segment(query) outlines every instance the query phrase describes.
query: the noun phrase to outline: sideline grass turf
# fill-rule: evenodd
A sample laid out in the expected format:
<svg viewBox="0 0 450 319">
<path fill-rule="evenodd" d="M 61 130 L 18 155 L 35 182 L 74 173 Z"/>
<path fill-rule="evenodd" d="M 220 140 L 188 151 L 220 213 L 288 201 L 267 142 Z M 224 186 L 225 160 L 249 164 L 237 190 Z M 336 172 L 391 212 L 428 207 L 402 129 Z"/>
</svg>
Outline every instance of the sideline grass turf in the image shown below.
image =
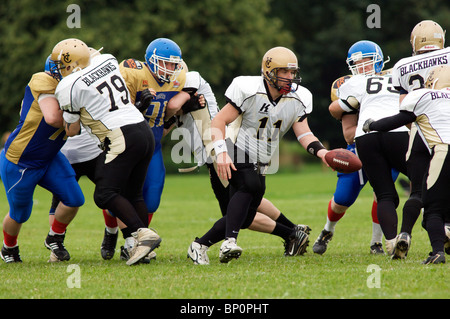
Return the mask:
<svg viewBox="0 0 450 319">
<path fill-rule="evenodd" d="M 324 171 L 318 166 L 311 165 L 299 173 L 268 175 L 266 197 L 279 207 L 283 213 L 296 223 L 308 224 L 312 229 L 308 251 L 304 256 L 289 258 L 283 257 L 283 245 L 280 237 L 244 230 L 239 234 L 238 243 L 244 250 L 240 259 L 222 265 L 218 259 L 220 243 L 211 247 L 208 254 L 211 262 L 210 266 L 195 266 L 185 256 L 192 239 L 205 233 L 219 217 L 220 213 L 206 174 L 184 174 L 167 176 L 161 207 L 151 223 L 164 240 L 156 251 L 157 259 L 148 265 L 126 266 L 124 261 L 119 260 L 119 248 L 112 260 L 104 261 L 100 255 L 100 246 L 103 236 L 103 216 L 92 200 L 93 184 L 84 177 L 80 182 L 87 200 L 68 230 L 65 243 L 72 257 L 70 262 L 47 264 L 49 253 L 43 243 L 48 231 L 48 213 L 51 197 L 47 191 L 39 187 L 35 191 L 34 209 L 30 219 L 22 227 L 19 242 L 23 264 L 6 264 L 0 260 L 0 298 L 51 299 L 106 298 L 121 299 L 138 298 L 161 299 L 331 299 L 449 299 L 449 256 L 447 264 L 425 266 L 420 263 L 427 257 L 430 247 L 427 234 L 418 221 L 412 233 L 412 246 L 407 259 L 402 261 L 392 261 L 386 256 L 375 256 L 368 254 L 372 230 L 370 212 L 372 201 L 371 185 L 366 185 L 356 202 L 337 225 L 335 234 L 326 253 L 322 256 L 312 253 L 312 245 L 325 224 L 328 201 L 334 191 L 337 175 L 329 170 Z M 9 211 L 3 184 L 0 193 L 0 213 L 4 215 Z M 399 187 L 402 206 L 406 198 Z M 124 243 L 120 236 L 117 248 Z M 398 209 L 400 225 L 402 211 Z"/>
</svg>

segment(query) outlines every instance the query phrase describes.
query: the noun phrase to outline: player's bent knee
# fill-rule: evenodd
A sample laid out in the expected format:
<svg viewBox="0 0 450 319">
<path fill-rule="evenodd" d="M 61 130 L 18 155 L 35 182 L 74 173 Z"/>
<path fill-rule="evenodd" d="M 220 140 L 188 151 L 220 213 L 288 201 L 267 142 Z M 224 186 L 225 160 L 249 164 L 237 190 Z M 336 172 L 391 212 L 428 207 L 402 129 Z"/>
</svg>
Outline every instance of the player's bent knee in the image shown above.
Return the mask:
<svg viewBox="0 0 450 319">
<path fill-rule="evenodd" d="M 111 189 L 103 188 L 99 187 L 101 188 L 96 188 L 94 192 L 94 201 L 95 203 L 99 208 L 106 209 L 107 207 L 108 202 L 113 198 L 118 195 L 118 193 Z"/>
</svg>

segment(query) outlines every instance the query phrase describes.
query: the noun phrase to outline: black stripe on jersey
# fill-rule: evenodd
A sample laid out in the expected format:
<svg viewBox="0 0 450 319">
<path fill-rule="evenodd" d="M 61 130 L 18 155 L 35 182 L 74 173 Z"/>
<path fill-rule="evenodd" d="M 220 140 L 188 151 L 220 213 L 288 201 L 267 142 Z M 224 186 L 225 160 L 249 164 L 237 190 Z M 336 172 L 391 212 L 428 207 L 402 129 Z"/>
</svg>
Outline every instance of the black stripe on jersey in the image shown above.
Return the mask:
<svg viewBox="0 0 450 319">
<path fill-rule="evenodd" d="M 227 97 L 226 98 L 226 102 L 232 105 L 239 113 L 240 114 L 242 114 L 242 111 L 240 107 L 239 107 L 232 101 Z"/>
<path fill-rule="evenodd" d="M 347 100 L 343 100 L 341 99 L 342 102 L 349 108 L 354 111 L 358 111 L 358 109 L 356 109 L 350 105 L 350 104 Z"/>
<path fill-rule="evenodd" d="M 306 119 L 308 114 L 304 114 L 303 116 L 298 117 L 297 121 L 295 122 L 301 122 L 305 119 Z"/>
</svg>

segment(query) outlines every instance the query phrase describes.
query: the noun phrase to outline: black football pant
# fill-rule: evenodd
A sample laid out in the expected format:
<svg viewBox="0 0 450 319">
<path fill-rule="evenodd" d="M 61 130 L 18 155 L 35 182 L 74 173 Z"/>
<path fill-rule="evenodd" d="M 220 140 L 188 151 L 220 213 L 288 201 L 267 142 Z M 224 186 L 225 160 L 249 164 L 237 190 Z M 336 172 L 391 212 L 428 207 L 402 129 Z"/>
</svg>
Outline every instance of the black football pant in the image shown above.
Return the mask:
<svg viewBox="0 0 450 319">
<path fill-rule="evenodd" d="M 259 174 L 254 164 L 234 164 L 238 171 L 232 171 L 232 178 L 229 180 L 230 184 L 230 199 L 228 203 L 226 215 L 219 219 L 207 233 L 196 241 L 199 243 L 210 246 L 226 238 L 237 238 L 240 229 L 246 228 L 251 225 L 265 192 L 265 176 Z"/>
<path fill-rule="evenodd" d="M 357 152 L 369 181 L 376 195 L 378 204 L 377 209 L 377 216 L 384 234 L 385 238 L 389 240 L 395 238 L 397 234 L 398 220 L 396 209 L 399 204 L 399 197 L 391 173 L 392 167 L 407 176 L 406 156 L 405 158 L 408 147 L 409 136 L 408 132 L 375 132 L 366 134 L 355 139 L 356 143 Z"/>
<path fill-rule="evenodd" d="M 126 225 L 130 232 L 135 232 L 138 228 L 147 227 L 148 223 L 148 210 L 143 197 L 143 187 L 149 164 L 154 151 L 155 143 L 153 132 L 146 121 L 135 124 L 127 125 L 113 131 L 111 138 L 107 138 L 106 148 L 104 152 L 100 154 L 97 162 L 95 182 L 96 186 L 94 193 L 94 200 L 98 207 L 102 209 L 108 209 L 114 216 L 118 218 Z"/>
<path fill-rule="evenodd" d="M 411 182 L 411 188 L 410 195 L 403 208 L 403 217 L 402 221 L 401 232 L 406 232 L 411 235 L 414 224 L 420 215 L 421 210 L 423 206 L 422 195 L 422 190 L 424 186 L 424 177 L 427 172 L 431 156 L 429 149 L 418 133 L 414 123 L 412 124 L 409 149 L 407 153 L 407 164 L 408 176 Z"/>
<path fill-rule="evenodd" d="M 450 190 L 450 167 L 449 144 L 439 144 L 434 147 L 432 157 L 426 177 L 425 186 L 423 190 L 424 214 L 424 225 L 427 231 L 433 251 L 432 253 L 443 252 L 446 238 L 444 227 L 446 220 L 450 220 L 450 202 L 449 198 Z"/>
</svg>

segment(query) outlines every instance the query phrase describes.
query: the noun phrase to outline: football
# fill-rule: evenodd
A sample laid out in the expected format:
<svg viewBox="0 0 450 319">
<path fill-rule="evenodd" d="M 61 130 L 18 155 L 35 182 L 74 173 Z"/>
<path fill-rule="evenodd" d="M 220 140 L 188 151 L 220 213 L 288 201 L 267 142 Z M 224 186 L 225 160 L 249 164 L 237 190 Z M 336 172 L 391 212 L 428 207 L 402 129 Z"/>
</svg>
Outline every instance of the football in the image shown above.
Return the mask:
<svg viewBox="0 0 450 319">
<path fill-rule="evenodd" d="M 353 153 L 346 149 L 340 148 L 331 150 L 325 155 L 325 159 L 329 166 L 336 171 L 343 173 L 351 173 L 359 170 L 362 166 L 360 159 Z"/>
</svg>

